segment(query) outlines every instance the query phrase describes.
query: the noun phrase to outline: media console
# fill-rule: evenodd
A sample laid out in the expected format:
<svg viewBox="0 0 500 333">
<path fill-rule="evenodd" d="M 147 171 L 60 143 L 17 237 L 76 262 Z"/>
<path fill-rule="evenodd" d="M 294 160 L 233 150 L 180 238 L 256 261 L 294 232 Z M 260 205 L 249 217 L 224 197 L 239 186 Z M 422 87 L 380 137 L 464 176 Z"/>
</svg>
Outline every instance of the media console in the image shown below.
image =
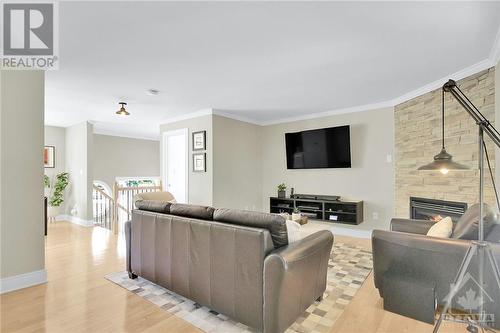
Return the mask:
<svg viewBox="0 0 500 333">
<path fill-rule="evenodd" d="M 291 214 L 296 207 L 303 215 L 313 219 L 321 220 L 336 223 L 359 224 L 363 221 L 363 201 L 350 201 L 334 200 L 335 196 L 328 196 L 302 195 L 298 194 L 291 198 L 286 198 L 270 197 L 270 213 L 287 213 Z"/>
</svg>

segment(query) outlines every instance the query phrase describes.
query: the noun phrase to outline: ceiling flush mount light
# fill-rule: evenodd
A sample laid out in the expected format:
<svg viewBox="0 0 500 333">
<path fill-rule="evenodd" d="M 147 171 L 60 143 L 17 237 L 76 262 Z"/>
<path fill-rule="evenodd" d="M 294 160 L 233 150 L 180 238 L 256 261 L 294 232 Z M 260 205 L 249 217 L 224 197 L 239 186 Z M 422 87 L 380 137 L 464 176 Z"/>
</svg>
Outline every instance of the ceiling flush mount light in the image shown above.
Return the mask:
<svg viewBox="0 0 500 333">
<path fill-rule="evenodd" d="M 119 110 L 115 112 L 117 113 L 116 114 L 120 115 L 121 116 L 127 116 L 131 114 L 125 109 L 125 105 L 127 105 L 127 103 L 123 102 L 119 102 L 119 103 L 121 106 Z"/>
<path fill-rule="evenodd" d="M 442 91 L 442 146 L 441 150 L 438 154 L 434 156 L 434 160 L 430 163 L 425 165 L 418 168 L 418 170 L 439 171 L 443 174 L 447 174 L 451 170 L 465 170 L 469 169 L 468 167 L 459 163 L 454 162 L 452 155 L 447 152 L 445 146 L 444 132 L 445 126 L 445 112 L 444 96 L 445 88 L 443 88 Z"/>
<path fill-rule="evenodd" d="M 148 95 L 153 96 L 157 96 L 159 94 L 159 90 L 155 89 L 148 89 L 147 92 Z"/>
</svg>

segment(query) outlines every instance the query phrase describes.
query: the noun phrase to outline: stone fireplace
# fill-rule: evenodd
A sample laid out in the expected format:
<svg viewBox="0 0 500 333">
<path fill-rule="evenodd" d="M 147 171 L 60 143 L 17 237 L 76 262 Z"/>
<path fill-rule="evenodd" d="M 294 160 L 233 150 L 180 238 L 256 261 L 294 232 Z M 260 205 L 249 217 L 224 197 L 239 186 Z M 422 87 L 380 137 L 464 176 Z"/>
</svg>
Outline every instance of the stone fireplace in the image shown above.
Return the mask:
<svg viewBox="0 0 500 333">
<path fill-rule="evenodd" d="M 463 202 L 457 202 L 424 198 L 412 197 L 410 199 L 410 218 L 415 219 L 438 221 L 442 218 L 449 216 L 455 223 L 464 214 L 467 209 L 467 203 Z"/>
<path fill-rule="evenodd" d="M 441 147 L 441 88 L 395 106 L 394 114 L 395 128 L 395 150 L 394 154 L 395 180 L 395 216 L 409 219 L 411 215 L 410 204 L 410 198 L 423 198 L 443 201 L 464 203 L 470 206 L 478 201 L 478 188 L 479 184 L 477 126 L 473 120 L 450 94 L 446 94 L 446 106 L 445 139 L 447 151 L 453 155 L 455 161 L 468 166 L 471 170 L 450 172 L 445 176 L 438 172 L 416 171 L 419 166 L 429 163 Z M 460 88 L 489 120 L 495 121 L 495 75 L 494 68 L 490 68 L 457 82 Z M 487 170 L 485 184 L 485 202 L 491 205 L 496 204 L 491 181 Z M 486 138 L 486 143 L 492 166 L 495 175 L 495 150 L 492 142 Z"/>
</svg>

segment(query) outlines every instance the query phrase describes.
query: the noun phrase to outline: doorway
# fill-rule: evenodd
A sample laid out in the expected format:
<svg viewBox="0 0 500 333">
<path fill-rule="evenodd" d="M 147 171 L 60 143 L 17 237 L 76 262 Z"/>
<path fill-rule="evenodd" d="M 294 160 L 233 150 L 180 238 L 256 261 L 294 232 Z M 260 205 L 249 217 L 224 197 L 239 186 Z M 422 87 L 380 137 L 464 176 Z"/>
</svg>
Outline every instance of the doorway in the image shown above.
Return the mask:
<svg viewBox="0 0 500 333">
<path fill-rule="evenodd" d="M 162 179 L 164 190 L 173 194 L 177 202 L 182 203 L 188 203 L 188 170 L 189 166 L 188 155 L 189 148 L 188 139 L 188 129 L 186 128 L 163 133 L 162 142 Z"/>
</svg>

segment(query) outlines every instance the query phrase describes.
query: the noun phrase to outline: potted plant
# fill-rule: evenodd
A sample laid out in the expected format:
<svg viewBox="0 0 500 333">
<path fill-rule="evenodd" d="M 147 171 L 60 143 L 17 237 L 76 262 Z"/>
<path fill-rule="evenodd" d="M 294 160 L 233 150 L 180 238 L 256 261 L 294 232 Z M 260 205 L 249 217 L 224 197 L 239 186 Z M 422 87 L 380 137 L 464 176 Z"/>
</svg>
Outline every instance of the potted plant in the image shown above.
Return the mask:
<svg viewBox="0 0 500 333">
<path fill-rule="evenodd" d="M 295 207 L 293 210 L 292 215 L 292 220 L 298 222 L 301 220 L 302 216 L 299 209 Z"/>
<path fill-rule="evenodd" d="M 282 183 L 277 186 L 278 194 L 278 198 L 285 198 L 286 194 L 286 184 L 284 183 Z"/>
<path fill-rule="evenodd" d="M 48 176 L 44 175 L 44 183 L 45 187 L 49 190 L 48 197 L 48 202 L 49 210 L 48 214 L 51 221 L 55 221 L 56 216 L 59 214 L 60 207 L 64 201 L 63 195 L 65 189 L 69 183 L 69 174 L 66 172 L 56 174 L 55 178 L 51 180 Z"/>
</svg>

